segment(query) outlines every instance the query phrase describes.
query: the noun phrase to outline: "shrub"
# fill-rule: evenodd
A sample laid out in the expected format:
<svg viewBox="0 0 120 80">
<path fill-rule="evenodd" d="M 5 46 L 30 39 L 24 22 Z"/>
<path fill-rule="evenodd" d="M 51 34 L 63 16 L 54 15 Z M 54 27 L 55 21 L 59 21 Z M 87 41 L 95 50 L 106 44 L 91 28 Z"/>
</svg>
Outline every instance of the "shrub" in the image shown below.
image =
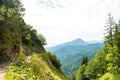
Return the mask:
<svg viewBox="0 0 120 80">
<path fill-rule="evenodd" d="M 61 65 L 60 61 L 53 53 L 49 52 L 47 52 L 48 56 L 50 61 L 54 66 L 55 67 L 59 69 L 60 69 Z"/>
</svg>

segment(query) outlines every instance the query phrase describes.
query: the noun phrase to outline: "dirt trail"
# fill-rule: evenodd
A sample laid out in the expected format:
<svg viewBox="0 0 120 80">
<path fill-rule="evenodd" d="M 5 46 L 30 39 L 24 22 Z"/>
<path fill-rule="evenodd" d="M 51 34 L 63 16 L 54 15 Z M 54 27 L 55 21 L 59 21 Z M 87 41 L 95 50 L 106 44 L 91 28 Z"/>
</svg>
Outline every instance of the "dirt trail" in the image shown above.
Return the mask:
<svg viewBox="0 0 120 80">
<path fill-rule="evenodd" d="M 5 75 L 5 73 L 10 65 L 10 63 L 6 62 L 8 63 L 0 63 L 0 80 L 3 80 Z M 27 56 L 26 58 L 27 62 L 30 62 L 31 56 Z M 12 63 L 11 62 L 11 64 L 12 64 Z"/>
<path fill-rule="evenodd" d="M 27 62 L 30 62 L 31 58 L 31 56 L 27 56 L 26 59 Z"/>
<path fill-rule="evenodd" d="M 11 64 L 7 63 L 0 63 L 0 80 L 3 80 L 4 78 L 5 73 L 8 68 L 8 66 Z"/>
</svg>

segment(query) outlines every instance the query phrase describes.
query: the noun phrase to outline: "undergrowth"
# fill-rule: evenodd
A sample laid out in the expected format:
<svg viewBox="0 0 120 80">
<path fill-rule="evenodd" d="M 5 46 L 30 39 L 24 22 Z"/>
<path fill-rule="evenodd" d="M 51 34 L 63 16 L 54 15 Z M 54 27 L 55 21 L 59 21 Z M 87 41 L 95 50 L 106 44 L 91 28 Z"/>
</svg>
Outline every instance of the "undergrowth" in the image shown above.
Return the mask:
<svg viewBox="0 0 120 80">
<path fill-rule="evenodd" d="M 4 80 L 67 80 L 67 78 L 63 72 L 62 72 L 60 68 L 56 68 L 50 60 L 50 55 L 54 55 L 51 53 L 48 54 L 48 52 L 45 53 L 37 54 L 33 53 L 31 56 L 31 60 L 30 58 L 29 61 L 28 61 L 26 56 L 22 53 L 20 55 L 17 61 L 9 67 L 8 71 L 6 72 Z"/>
</svg>

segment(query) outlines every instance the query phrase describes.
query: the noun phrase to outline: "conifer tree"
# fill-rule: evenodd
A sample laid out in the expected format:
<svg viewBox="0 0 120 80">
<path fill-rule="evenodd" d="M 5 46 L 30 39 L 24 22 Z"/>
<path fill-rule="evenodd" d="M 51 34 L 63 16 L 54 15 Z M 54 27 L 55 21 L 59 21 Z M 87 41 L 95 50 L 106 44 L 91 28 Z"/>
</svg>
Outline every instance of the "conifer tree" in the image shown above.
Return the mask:
<svg viewBox="0 0 120 80">
<path fill-rule="evenodd" d="M 109 12 L 108 17 L 107 23 L 105 27 L 106 27 L 105 40 L 104 41 L 106 45 L 109 44 L 112 46 L 113 46 L 113 30 L 114 22 L 113 18 Z"/>
<path fill-rule="evenodd" d="M 114 46 L 118 46 L 117 47 L 119 51 L 120 54 L 120 21 L 118 25 L 117 23 L 114 28 Z"/>
<path fill-rule="evenodd" d="M 88 60 L 87 56 L 83 56 L 81 64 L 81 67 L 83 65 L 87 65 Z"/>
</svg>

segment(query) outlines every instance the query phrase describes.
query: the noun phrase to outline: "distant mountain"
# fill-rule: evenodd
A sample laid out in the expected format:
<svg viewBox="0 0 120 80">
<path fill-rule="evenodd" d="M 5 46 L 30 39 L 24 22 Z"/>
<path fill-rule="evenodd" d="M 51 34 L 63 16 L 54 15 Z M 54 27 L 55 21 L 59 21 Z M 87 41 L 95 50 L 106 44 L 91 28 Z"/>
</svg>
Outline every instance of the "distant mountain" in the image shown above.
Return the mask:
<svg viewBox="0 0 120 80">
<path fill-rule="evenodd" d="M 79 39 L 75 39 L 75 40 L 68 42 L 52 47 L 46 48 L 48 50 L 52 51 L 60 60 L 62 64 L 62 68 L 65 72 L 65 73 L 69 75 L 78 69 L 82 60 L 82 56 L 88 56 L 89 59 L 92 59 L 95 55 L 98 50 L 102 49 L 103 45 L 104 44 L 100 42 L 100 43 L 98 42 L 90 43 L 83 41 L 85 40 Z"/>
<path fill-rule="evenodd" d="M 62 45 L 64 45 L 68 46 L 68 45 L 72 46 L 70 45 L 75 46 L 82 45 L 86 45 L 86 42 L 79 38 L 72 41 L 68 42 L 67 42 Z"/>
<path fill-rule="evenodd" d="M 53 51 L 53 52 L 58 50 L 59 49 L 64 47 L 65 46 L 73 46 L 84 45 L 88 44 L 86 42 L 79 38 L 77 39 L 76 39 L 72 41 L 71 41 L 61 44 L 51 47 L 46 47 L 47 50 Z"/>
<path fill-rule="evenodd" d="M 95 41 L 85 41 L 89 44 L 90 44 L 93 43 L 91 44 L 96 43 L 103 43 L 102 39 L 101 41 L 93 40 Z"/>
</svg>

